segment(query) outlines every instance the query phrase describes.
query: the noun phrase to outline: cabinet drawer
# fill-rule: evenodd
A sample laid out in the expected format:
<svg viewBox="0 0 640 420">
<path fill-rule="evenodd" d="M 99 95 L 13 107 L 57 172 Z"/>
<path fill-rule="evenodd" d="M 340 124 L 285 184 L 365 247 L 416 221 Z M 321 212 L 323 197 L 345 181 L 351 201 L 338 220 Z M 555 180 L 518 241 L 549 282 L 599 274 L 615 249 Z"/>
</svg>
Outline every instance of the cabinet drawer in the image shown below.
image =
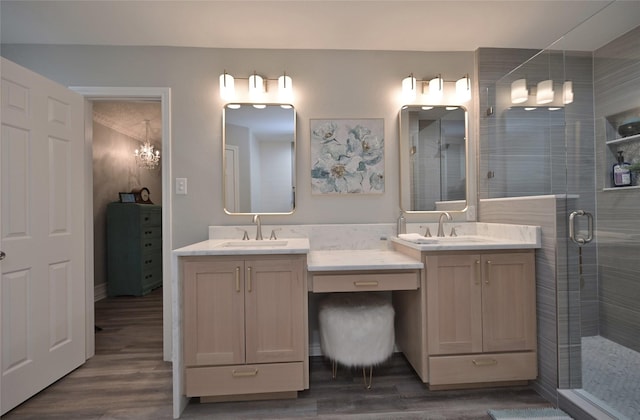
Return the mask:
<svg viewBox="0 0 640 420">
<path fill-rule="evenodd" d="M 535 352 L 524 352 L 522 353 L 485 354 L 458 356 L 435 356 L 429 358 L 429 385 L 435 385 L 460 384 L 486 382 L 530 380 L 537 378 L 537 361 Z"/>
<path fill-rule="evenodd" d="M 140 213 L 140 220 L 141 226 L 161 226 L 162 222 L 162 214 L 160 210 L 150 211 L 144 211 Z"/>
<path fill-rule="evenodd" d="M 407 290 L 414 290 L 418 288 L 419 282 L 419 272 L 415 271 L 413 272 L 367 273 L 349 274 L 328 274 L 314 275 L 312 281 L 312 291 L 317 293 L 328 292 L 372 291 Z"/>
<path fill-rule="evenodd" d="M 140 236 L 144 239 L 153 238 L 161 238 L 162 236 L 162 228 L 159 226 L 145 226 L 147 227 L 142 227 Z"/>
<path fill-rule="evenodd" d="M 194 367 L 185 369 L 185 393 L 188 397 L 201 396 L 234 395 L 293 391 L 304 390 L 303 362 L 293 362 L 291 363 L 244 365 L 211 367 Z"/>
<path fill-rule="evenodd" d="M 140 246 L 143 254 L 147 254 L 153 251 L 160 251 L 162 248 L 162 238 L 143 238 L 140 242 Z"/>
</svg>

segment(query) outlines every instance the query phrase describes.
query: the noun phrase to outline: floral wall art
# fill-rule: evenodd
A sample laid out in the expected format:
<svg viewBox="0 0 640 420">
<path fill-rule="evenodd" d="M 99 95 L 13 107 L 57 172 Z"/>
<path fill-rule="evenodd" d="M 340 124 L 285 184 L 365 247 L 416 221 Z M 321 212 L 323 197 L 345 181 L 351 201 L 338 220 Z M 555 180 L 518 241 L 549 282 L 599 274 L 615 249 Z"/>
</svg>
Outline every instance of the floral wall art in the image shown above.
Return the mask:
<svg viewBox="0 0 640 420">
<path fill-rule="evenodd" d="M 311 141 L 311 168 L 312 194 L 382 194 L 384 190 L 384 119 L 310 119 Z"/>
</svg>

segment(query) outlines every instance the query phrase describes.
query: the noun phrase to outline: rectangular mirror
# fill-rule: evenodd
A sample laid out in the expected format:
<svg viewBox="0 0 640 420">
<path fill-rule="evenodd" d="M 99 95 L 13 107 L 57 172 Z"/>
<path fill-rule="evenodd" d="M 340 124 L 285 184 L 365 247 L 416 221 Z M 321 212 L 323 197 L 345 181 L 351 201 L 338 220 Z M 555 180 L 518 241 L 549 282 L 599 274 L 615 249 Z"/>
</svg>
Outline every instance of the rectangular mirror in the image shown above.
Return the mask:
<svg viewBox="0 0 640 420">
<path fill-rule="evenodd" d="M 409 212 L 448 211 L 463 211 L 467 204 L 467 143 L 468 129 L 466 108 L 458 106 L 432 106 L 412 105 L 402 107 L 399 117 L 400 134 L 399 139 L 400 155 L 400 206 L 402 210 Z"/>
<path fill-rule="evenodd" d="M 224 211 L 229 214 L 291 214 L 295 207 L 295 160 L 296 138 L 295 109 L 290 104 L 227 104 L 223 111 L 223 171 Z"/>
</svg>

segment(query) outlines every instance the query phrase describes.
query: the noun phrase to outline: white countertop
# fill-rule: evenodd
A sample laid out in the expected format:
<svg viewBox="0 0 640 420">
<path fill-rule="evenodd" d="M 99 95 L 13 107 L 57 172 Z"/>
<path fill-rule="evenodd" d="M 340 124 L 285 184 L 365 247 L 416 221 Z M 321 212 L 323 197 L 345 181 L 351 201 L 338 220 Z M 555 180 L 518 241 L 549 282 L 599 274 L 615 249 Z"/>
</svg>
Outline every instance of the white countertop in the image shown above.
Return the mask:
<svg viewBox="0 0 640 420">
<path fill-rule="evenodd" d="M 526 241 L 514 239 L 494 238 L 475 236 L 460 237 L 452 238 L 447 237 L 443 238 L 426 238 L 422 243 L 417 243 L 409 241 L 396 237 L 392 237 L 390 241 L 421 251 L 445 251 L 468 250 L 485 250 L 508 249 L 533 249 L 540 248 L 540 241 Z"/>
<path fill-rule="evenodd" d="M 312 272 L 331 271 L 376 270 L 423 269 L 423 263 L 405 255 L 391 250 L 371 249 L 365 249 L 363 250 L 324 250 L 310 251 L 307 258 L 308 271 Z"/>
<path fill-rule="evenodd" d="M 278 254 L 308 254 L 310 246 L 308 238 L 284 238 L 275 241 L 267 240 L 255 241 L 257 240 L 245 240 L 247 241 L 224 239 L 210 239 L 173 250 L 174 256 L 191 256 L 224 255 L 257 255 L 261 254 L 265 255 Z M 281 244 L 286 241 L 286 245 Z"/>
</svg>

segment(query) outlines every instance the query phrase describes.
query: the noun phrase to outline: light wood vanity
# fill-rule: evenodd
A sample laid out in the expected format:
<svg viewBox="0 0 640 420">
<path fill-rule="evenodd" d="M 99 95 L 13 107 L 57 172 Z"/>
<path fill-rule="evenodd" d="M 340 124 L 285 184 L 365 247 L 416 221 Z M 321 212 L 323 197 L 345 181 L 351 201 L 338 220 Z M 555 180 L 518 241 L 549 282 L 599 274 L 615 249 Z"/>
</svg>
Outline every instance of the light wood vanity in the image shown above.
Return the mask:
<svg viewBox="0 0 640 420">
<path fill-rule="evenodd" d="M 393 296 L 396 313 L 396 338 L 398 345 L 423 381 L 432 389 L 475 387 L 498 383 L 514 383 L 535 379 L 537 375 L 535 294 L 535 251 L 531 249 L 452 251 L 419 251 L 394 241 L 394 249 L 425 262 L 419 291 L 397 291 Z"/>
<path fill-rule="evenodd" d="M 307 387 L 305 347 L 305 295 L 304 278 L 305 256 L 248 256 L 241 259 L 234 256 L 189 257 L 183 260 L 184 334 L 185 389 L 186 396 L 215 396 L 299 391 Z"/>
<path fill-rule="evenodd" d="M 314 293 L 376 291 L 389 293 L 394 303 L 396 342 L 422 380 L 432 389 L 477 387 L 498 384 L 520 384 L 537 377 L 534 250 L 539 247 L 539 232 L 525 240 L 446 243 L 425 247 L 392 238 L 392 248 L 325 250 L 310 250 L 307 237 L 272 241 L 208 240 L 173 251 L 177 269 L 174 275 L 174 414 L 177 418 L 191 397 L 200 397 L 201 402 L 296 397 L 299 391 L 309 388 L 309 296 Z"/>
</svg>

